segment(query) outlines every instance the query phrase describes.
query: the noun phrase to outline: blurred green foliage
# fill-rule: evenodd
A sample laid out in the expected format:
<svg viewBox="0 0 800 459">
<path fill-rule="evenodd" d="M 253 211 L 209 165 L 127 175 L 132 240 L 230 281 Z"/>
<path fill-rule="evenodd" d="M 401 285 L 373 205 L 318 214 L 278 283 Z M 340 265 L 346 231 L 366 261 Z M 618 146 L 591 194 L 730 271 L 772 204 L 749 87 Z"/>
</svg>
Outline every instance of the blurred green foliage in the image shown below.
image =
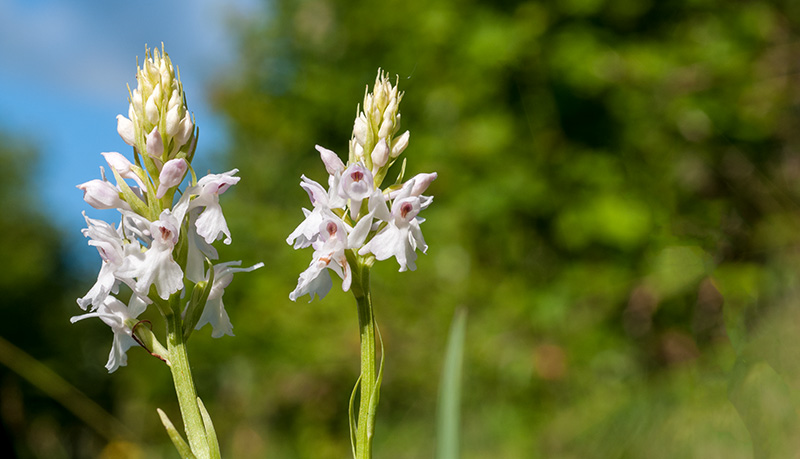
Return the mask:
<svg viewBox="0 0 800 459">
<path fill-rule="evenodd" d="M 386 364 L 376 431 L 375 457 L 412 458 L 433 456 L 437 391 L 450 320 L 457 307 L 468 308 L 462 406 L 461 457 L 785 457 L 798 450 L 800 387 L 798 272 L 800 265 L 800 158 L 799 3 L 788 1 L 725 2 L 721 0 L 645 1 L 405 1 L 277 0 L 265 3 L 263 14 L 241 19 L 230 28 L 240 37 L 237 63 L 224 71 L 210 95 L 227 122 L 231 140 L 225 162 L 241 170 L 242 181 L 222 198 L 235 243 L 221 250 L 222 260 L 264 261 L 267 268 L 236 278 L 224 297 L 237 337 L 211 340 L 206 329 L 193 337 L 189 348 L 199 392 L 213 416 L 225 457 L 340 458 L 349 455 L 347 405 L 358 371 L 358 322 L 353 297 L 334 288 L 323 301 L 291 303 L 287 297 L 312 253 L 292 250 L 283 240 L 301 219 L 308 198 L 298 185 L 301 173 L 322 182 L 326 174 L 313 145 L 319 144 L 345 155 L 357 104 L 380 67 L 399 77 L 404 128 L 411 130 L 407 175 L 437 170 L 439 177 L 428 191 L 436 197 L 421 226 L 431 249 L 419 258 L 417 272 L 398 273 L 393 260 L 377 264 L 372 277 L 376 314 L 386 349 Z M 144 352 L 131 349 L 129 366 L 108 377 L 101 368 L 110 333 L 84 334 L 64 323 L 74 306 L 55 321 L 46 300 L 22 287 L 64 281 L 57 263 L 32 263 L 52 255 L 58 237 L 23 213 L 1 226 L 28 238 L 4 239 L 18 279 L 3 286 L 5 310 L 28 315 L 33 297 L 43 307 L 25 320 L 37 320 L 34 353 L 96 397 L 135 431 L 149 458 L 169 454 L 170 447 L 153 411 L 157 405 L 178 419 L 168 371 Z M 17 202 L 18 189 L 0 179 L 1 202 Z M 23 332 L 12 323 L 2 336 Z"/>
<path fill-rule="evenodd" d="M 5 265 L 0 280 L 0 307 L 3 319 L 0 323 L 1 348 L 0 379 L 0 453 L 4 457 L 37 458 L 93 457 L 106 444 L 106 439 L 81 422 L 76 422 L 76 415 L 57 403 L 40 388 L 9 368 L 24 366 L 28 373 L 36 372 L 25 359 L 17 357 L 17 347 L 68 380 L 80 384 L 81 391 L 98 403 L 107 407 L 112 403 L 109 379 L 84 358 L 84 353 L 92 344 L 93 338 L 107 340 L 106 330 L 80 331 L 69 326 L 68 317 L 73 314 L 76 275 L 65 266 L 65 255 L 58 232 L 43 212 L 32 180 L 37 163 L 36 146 L 7 132 L 0 132 L 0 221 L 0 231 L 4 236 L 0 242 L 0 257 Z M 75 400 L 68 388 L 60 387 L 64 399 Z M 6 340 L 16 345 L 8 347 Z M 5 359 L 17 359 L 11 363 Z"/>
<path fill-rule="evenodd" d="M 430 247 L 417 272 L 398 274 L 391 262 L 380 264 L 374 277 L 375 314 L 384 332 L 388 359 L 375 445 L 377 457 L 431 457 L 435 396 L 449 318 L 459 305 L 469 308 L 463 408 L 463 457 L 680 457 L 782 455 L 796 436 L 797 354 L 789 344 L 797 318 L 795 299 L 798 232 L 797 35 L 800 11 L 793 3 L 700 1 L 654 2 L 575 0 L 562 2 L 388 1 L 382 3 L 311 0 L 269 2 L 266 14 L 240 22 L 240 60 L 216 87 L 213 98 L 228 120 L 231 135 L 230 166 L 242 169 L 243 181 L 226 209 L 239 237 L 232 256 L 263 260 L 273 270 L 242 289 L 237 332 L 257 335 L 264 366 L 254 368 L 266 381 L 259 431 L 264 453 L 285 457 L 345 457 L 345 395 L 356 374 L 355 314 L 352 297 L 334 291 L 322 302 L 291 304 L 285 295 L 311 254 L 288 250 L 282 240 L 300 219 L 307 198 L 297 186 L 300 173 L 321 181 L 326 175 L 313 145 L 318 143 L 345 155 L 357 103 L 379 67 L 399 76 L 404 127 L 411 130 L 407 173 L 439 171 L 423 230 Z M 765 388 L 778 405 L 754 397 L 754 385 Z M 301 387 L 293 398 L 273 387 Z"/>
</svg>

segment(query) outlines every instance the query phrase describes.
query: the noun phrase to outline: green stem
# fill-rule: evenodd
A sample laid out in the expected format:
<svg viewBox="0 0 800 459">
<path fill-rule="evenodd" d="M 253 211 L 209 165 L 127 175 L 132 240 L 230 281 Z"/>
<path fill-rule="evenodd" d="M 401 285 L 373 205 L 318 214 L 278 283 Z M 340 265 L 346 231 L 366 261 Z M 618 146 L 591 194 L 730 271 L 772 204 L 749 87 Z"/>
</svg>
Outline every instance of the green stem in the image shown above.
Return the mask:
<svg viewBox="0 0 800 459">
<path fill-rule="evenodd" d="M 356 443 L 356 459 L 368 459 L 372 457 L 372 441 L 374 432 L 375 406 L 372 402 L 372 398 L 376 391 L 378 382 L 376 376 L 376 353 L 375 326 L 369 282 L 369 266 L 357 262 L 353 278 L 353 292 L 357 302 L 361 347 L 360 401 L 357 426 Z"/>
<path fill-rule="evenodd" d="M 172 375 L 188 442 L 192 451 L 198 459 L 205 459 L 210 457 L 209 446 L 201 414 L 197 402 L 197 397 L 189 363 L 180 315 L 174 306 L 166 318 L 168 335 L 167 340 L 170 368 Z M 178 306 L 177 301 L 171 302 Z"/>
</svg>

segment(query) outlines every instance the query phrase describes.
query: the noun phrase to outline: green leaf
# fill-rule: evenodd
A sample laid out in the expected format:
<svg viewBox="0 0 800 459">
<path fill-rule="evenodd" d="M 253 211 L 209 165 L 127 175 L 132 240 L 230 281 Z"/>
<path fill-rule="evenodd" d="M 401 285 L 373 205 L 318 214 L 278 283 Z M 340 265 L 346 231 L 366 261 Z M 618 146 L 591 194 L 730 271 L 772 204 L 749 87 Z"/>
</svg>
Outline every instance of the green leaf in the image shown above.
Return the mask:
<svg viewBox="0 0 800 459">
<path fill-rule="evenodd" d="M 378 372 L 370 399 L 369 409 L 372 416 L 368 417 L 367 426 L 368 432 L 374 432 L 374 425 L 375 417 L 374 413 L 376 413 L 380 397 L 380 389 L 382 381 L 384 362 L 384 347 L 381 334 L 377 323 L 375 323 L 375 329 L 380 345 L 381 357 Z"/>
<path fill-rule="evenodd" d="M 463 309 L 458 309 L 455 314 L 450 329 L 439 391 L 439 398 L 437 410 L 437 436 L 436 440 L 437 448 L 436 459 L 457 459 L 459 455 L 460 396 L 467 311 Z"/>
<path fill-rule="evenodd" d="M 210 459 L 221 459 L 221 455 L 218 441 L 214 426 L 210 416 L 201 399 L 197 396 L 197 403 L 201 413 L 206 433 L 206 437 L 208 441 L 210 454 Z"/>
<path fill-rule="evenodd" d="M 166 430 L 175 447 L 183 459 L 196 459 L 196 456 L 192 452 L 189 446 L 176 429 L 165 413 L 160 408 L 156 410 Z"/>
<path fill-rule="evenodd" d="M 350 437 L 352 454 L 354 459 L 356 458 L 356 445 L 357 441 L 356 437 L 357 433 L 357 418 L 354 411 L 354 405 L 356 393 L 358 389 L 361 379 L 360 375 L 356 382 L 352 391 L 349 403 L 349 417 Z"/>
</svg>

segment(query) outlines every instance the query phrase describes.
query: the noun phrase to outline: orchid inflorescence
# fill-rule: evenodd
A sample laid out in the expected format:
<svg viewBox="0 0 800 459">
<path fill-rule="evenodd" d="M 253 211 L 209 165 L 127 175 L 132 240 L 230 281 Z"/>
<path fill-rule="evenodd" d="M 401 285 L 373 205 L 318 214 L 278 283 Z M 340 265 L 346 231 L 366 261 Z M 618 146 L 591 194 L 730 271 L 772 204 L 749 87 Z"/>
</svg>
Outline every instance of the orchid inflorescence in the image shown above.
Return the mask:
<svg viewBox="0 0 800 459">
<path fill-rule="evenodd" d="M 224 290 L 236 272 L 249 271 L 262 267 L 262 263 L 246 268 L 238 267 L 242 262 L 212 263 L 219 255 L 211 244 L 220 239 L 230 245 L 231 237 L 218 197 L 240 180 L 236 169 L 220 174 L 209 174 L 198 180 L 191 165 L 197 145 L 198 131 L 187 107 L 180 78 L 168 55 L 156 49 L 147 52 L 143 64 L 137 68 L 138 87 L 129 93 L 129 116 L 117 115 L 117 131 L 125 142 L 133 147 L 134 162 L 117 152 L 102 153 L 116 182 L 110 182 L 101 166 L 101 178 L 77 185 L 84 193 L 84 200 L 96 209 L 117 209 L 121 215 L 119 224 L 115 225 L 84 215 L 87 225 L 82 231 L 102 257 L 102 264 L 95 284 L 84 297 L 77 300 L 80 307 L 90 312 L 72 318 L 73 322 L 89 317 L 98 317 L 114 330 L 114 341 L 106 368 L 111 372 L 127 363 L 126 351 L 141 340 L 133 333 L 140 323 L 138 316 L 154 303 L 165 316 L 177 312 L 182 316 L 184 336 L 208 323 L 213 327 L 212 336 L 233 335 L 231 323 L 222 301 Z M 116 297 L 121 283 L 127 285 L 132 292 L 127 305 Z M 184 190 L 178 190 L 188 173 L 190 178 Z M 157 341 L 148 341 L 151 346 L 162 348 Z M 164 351 L 161 358 L 169 358 Z"/>
<path fill-rule="evenodd" d="M 372 92 L 367 92 L 357 114 L 349 147 L 348 163 L 344 164 L 336 153 L 318 145 L 316 147 L 328 173 L 328 190 L 314 180 L 302 176 L 300 185 L 308 194 L 314 210 L 303 209 L 305 219 L 286 239 L 296 249 L 312 246 L 314 250 L 312 261 L 307 269 L 300 274 L 296 288 L 289 296 L 293 301 L 304 295 L 324 297 L 333 285 L 328 270 L 334 271 L 342 280 L 342 288 L 346 292 L 351 286 L 353 269 L 356 264 L 371 266 L 375 260 L 385 260 L 394 256 L 400 266 L 399 271 L 416 270 L 416 248 L 424 252 L 428 250 L 419 225 L 425 220 L 417 214 L 431 204 L 433 197 L 421 195 L 437 176 L 436 172 L 419 174 L 404 182 L 405 159 L 395 182 L 384 189 L 380 187 L 390 168 L 408 146 L 410 133 L 406 131 L 399 135 L 400 123 L 399 104 L 403 96 L 380 69 Z"/>
</svg>

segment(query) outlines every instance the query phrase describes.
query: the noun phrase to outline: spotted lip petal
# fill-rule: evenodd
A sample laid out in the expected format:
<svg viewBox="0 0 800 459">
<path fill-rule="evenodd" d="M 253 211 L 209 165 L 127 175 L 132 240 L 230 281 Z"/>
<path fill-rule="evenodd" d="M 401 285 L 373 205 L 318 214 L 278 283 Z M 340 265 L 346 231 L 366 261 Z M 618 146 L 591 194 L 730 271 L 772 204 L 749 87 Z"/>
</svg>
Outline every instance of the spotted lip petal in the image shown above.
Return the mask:
<svg viewBox="0 0 800 459">
<path fill-rule="evenodd" d="M 322 220 L 319 226 L 319 238 L 312 244 L 315 249 L 312 261 L 307 269 L 299 275 L 297 287 L 290 295 L 290 300 L 295 301 L 300 297 L 307 294 L 311 297 L 310 302 L 316 294 L 321 299 L 327 294 L 332 285 L 328 269 L 334 271 L 342 280 L 343 291 L 348 291 L 352 280 L 352 272 L 345 256 L 345 251 L 348 247 L 348 227 L 336 216 Z"/>
<path fill-rule="evenodd" d="M 179 224 L 169 209 L 161 213 L 160 219 L 150 224 L 149 232 L 152 238 L 150 246 L 145 252 L 128 256 L 125 260 L 124 266 L 119 271 L 119 275 L 136 279 L 134 290 L 140 297 L 147 298 L 151 286 L 155 285 L 159 297 L 165 300 L 183 287 L 183 271 L 178 263 L 174 260 L 172 252 L 179 237 Z"/>
</svg>

